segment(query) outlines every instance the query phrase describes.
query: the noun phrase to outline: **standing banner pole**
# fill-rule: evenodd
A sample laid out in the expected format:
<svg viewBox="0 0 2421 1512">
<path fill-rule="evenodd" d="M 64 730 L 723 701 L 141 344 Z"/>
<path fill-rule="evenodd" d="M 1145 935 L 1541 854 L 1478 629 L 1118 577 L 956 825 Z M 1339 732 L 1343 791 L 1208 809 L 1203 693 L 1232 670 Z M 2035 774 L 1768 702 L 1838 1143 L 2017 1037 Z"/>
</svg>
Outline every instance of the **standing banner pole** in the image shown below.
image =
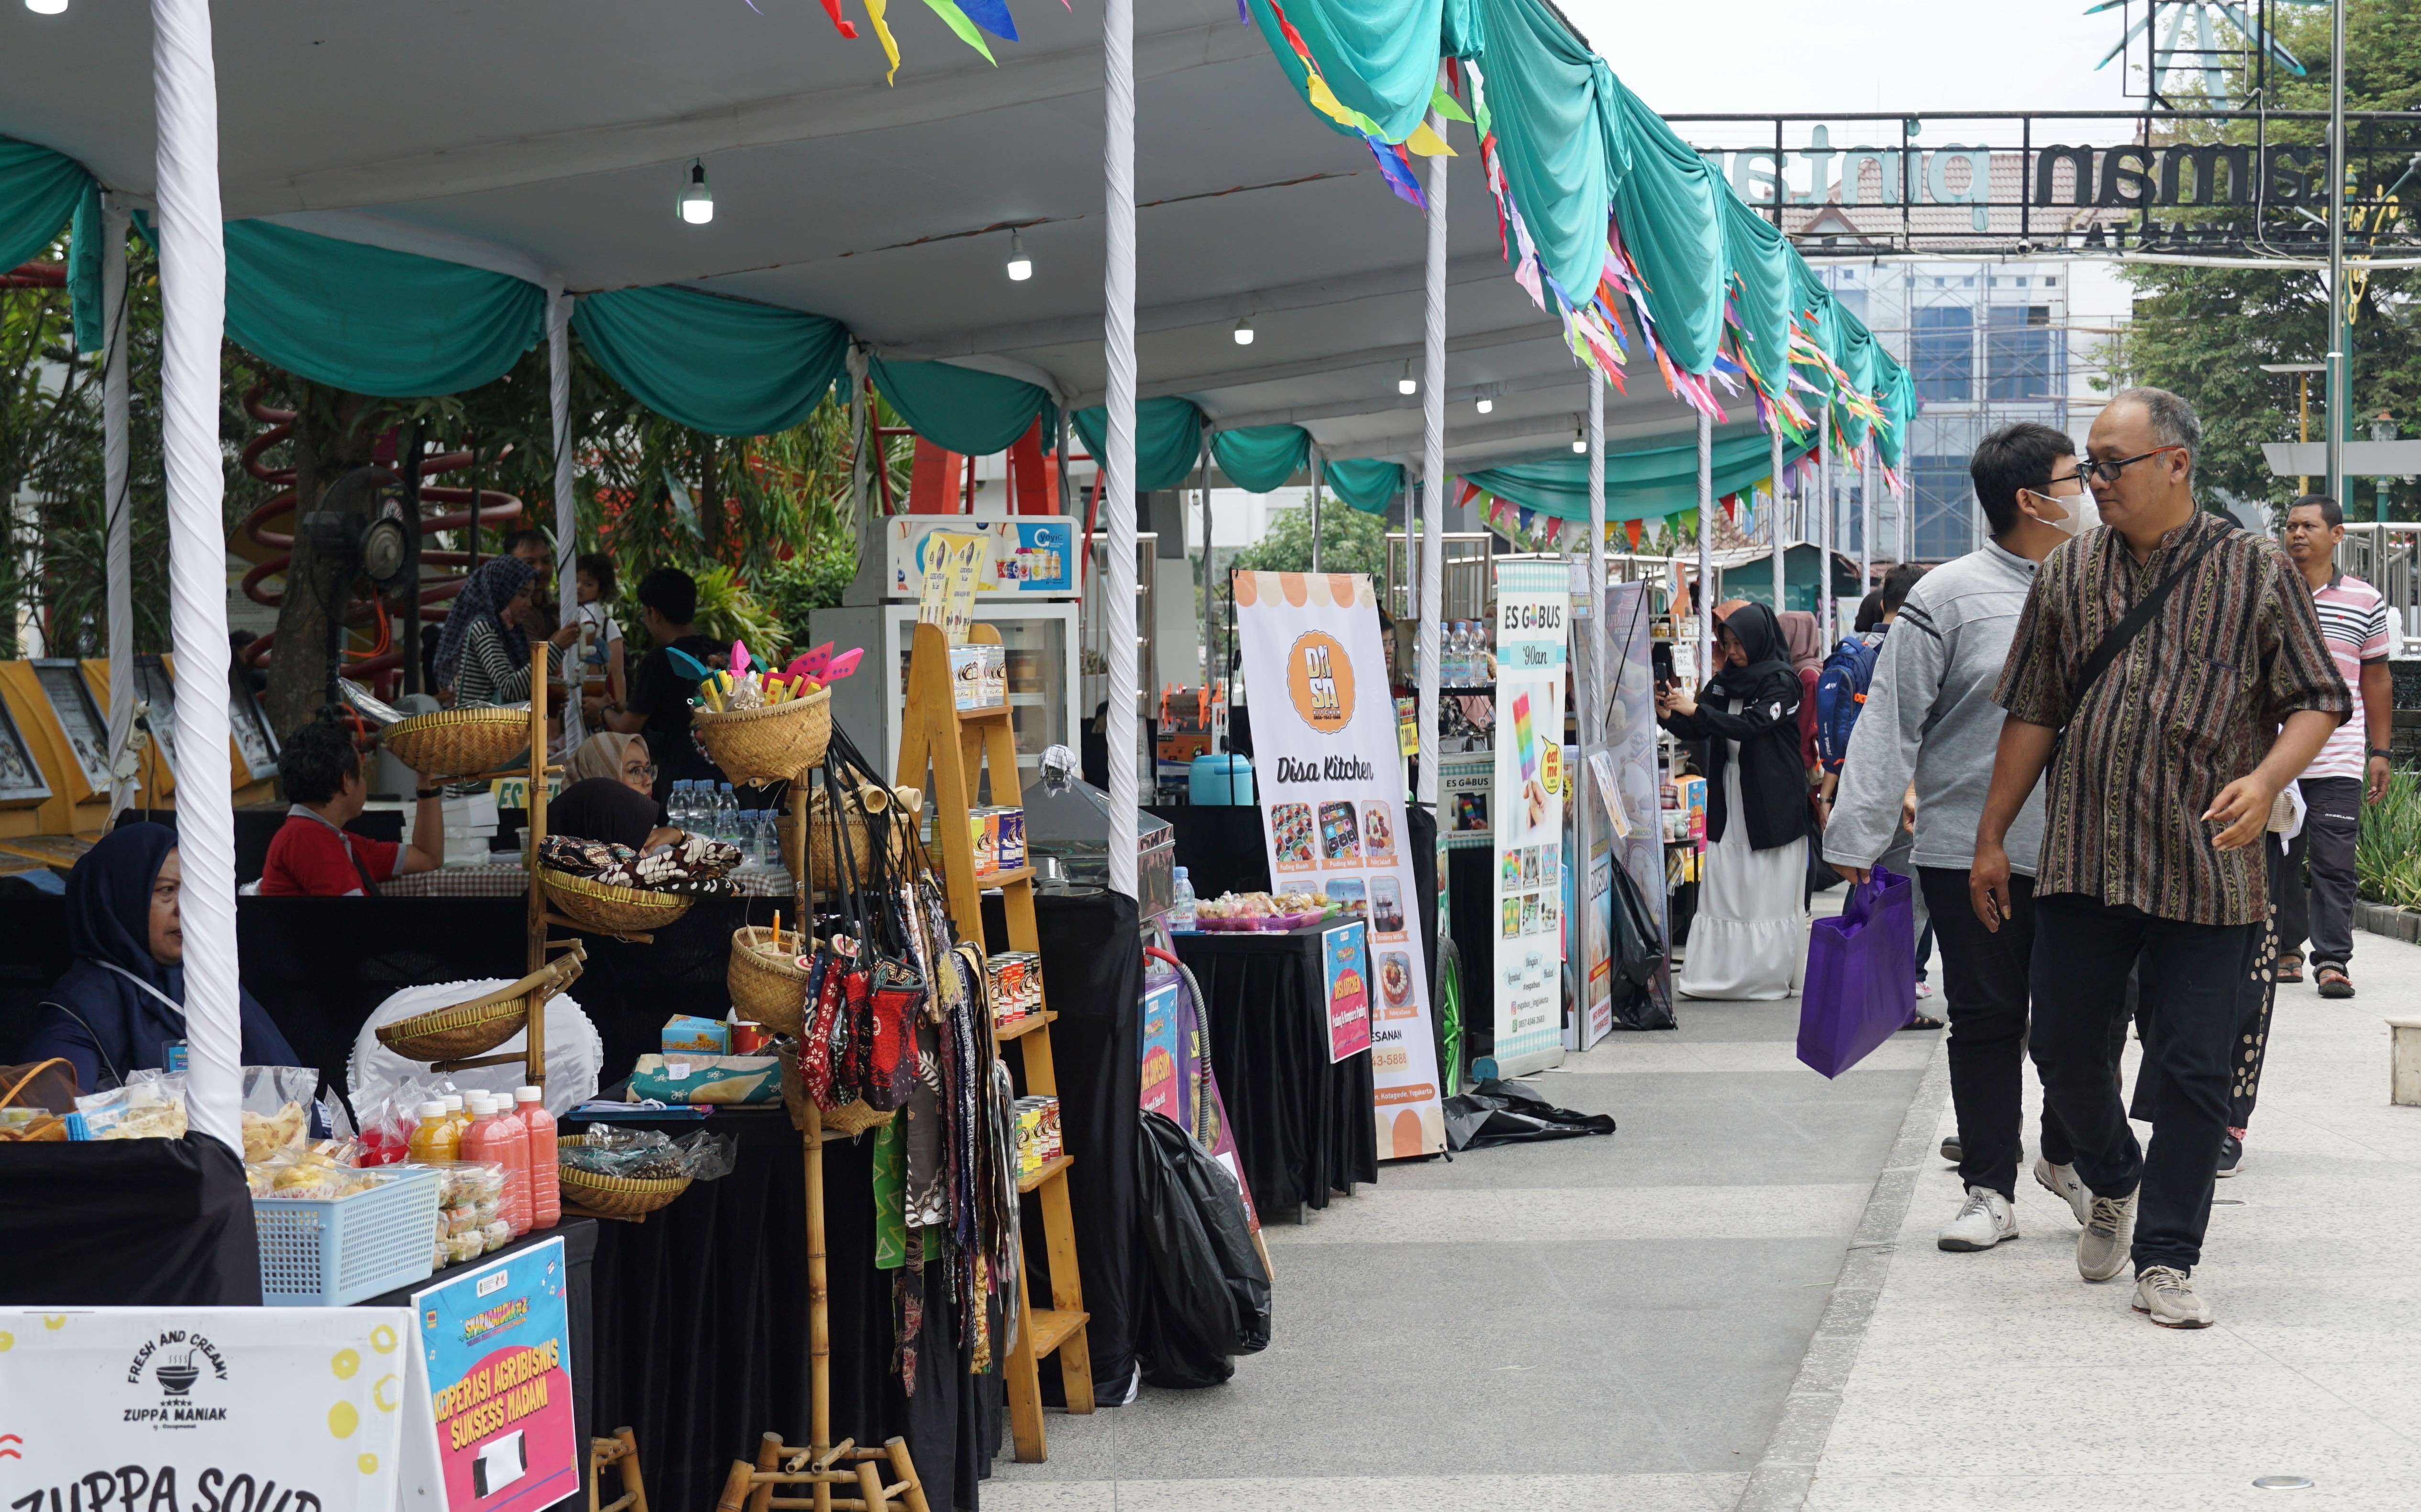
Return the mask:
<svg viewBox="0 0 2421 1512">
<path fill-rule="evenodd" d="M 1418 655 L 1418 748 L 1417 802 L 1435 813 L 1438 791 L 1438 731 L 1441 714 L 1440 682 L 1443 525 L 1445 486 L 1444 427 L 1448 158 L 1442 153 L 1428 158 L 1422 414 L 1423 450 L 1421 546 L 1418 562 L 1420 589 L 1416 626 Z M 1432 109 L 1428 117 L 1429 128 L 1443 138 L 1447 123 Z M 1438 86 L 1445 87 L 1446 77 L 1442 64 Z"/>
<path fill-rule="evenodd" d="M 158 233 L 162 292 L 162 426 L 170 537 L 169 565 L 172 638 L 180 665 L 195 669 L 222 667 L 228 653 L 221 406 L 226 273 L 219 179 L 218 116 L 209 0 L 152 0 Z M 227 698 L 197 695 L 176 700 L 176 745 L 180 757 L 179 811 L 190 1123 L 240 1153 L 241 1037 Z"/>
<path fill-rule="evenodd" d="M 1134 87 L 1132 0 L 1104 0 L 1106 250 L 1104 276 L 1106 429 L 1103 467 L 1107 561 L 1103 627 L 1106 671 L 1109 818 L 1108 852 L 1111 889 L 1139 898 L 1134 836 L 1138 814 L 1138 757 L 1139 722 L 1135 611 L 1136 578 L 1135 444 L 1136 370 L 1134 321 L 1136 239 L 1133 167 Z"/>
</svg>

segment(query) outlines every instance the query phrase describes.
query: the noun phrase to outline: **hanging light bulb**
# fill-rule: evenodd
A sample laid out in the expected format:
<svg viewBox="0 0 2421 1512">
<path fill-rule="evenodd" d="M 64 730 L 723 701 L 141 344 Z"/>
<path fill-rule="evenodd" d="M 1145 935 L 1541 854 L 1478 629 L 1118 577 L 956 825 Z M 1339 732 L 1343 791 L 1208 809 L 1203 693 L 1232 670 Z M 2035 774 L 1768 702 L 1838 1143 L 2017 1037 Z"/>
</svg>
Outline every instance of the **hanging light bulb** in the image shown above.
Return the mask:
<svg viewBox="0 0 2421 1512">
<path fill-rule="evenodd" d="M 1256 338 L 1256 333 L 1250 317 L 1246 316 L 1238 320 L 1233 332 L 1233 338 L 1236 344 L 1242 346 L 1248 346 L 1253 344 Z"/>
<path fill-rule="evenodd" d="M 1571 451 L 1577 455 L 1585 455 L 1588 450 L 1588 444 L 1582 427 L 1576 423 L 1575 438 L 1571 444 Z"/>
<path fill-rule="evenodd" d="M 1484 415 L 1492 413 L 1493 406 L 1493 398 L 1486 394 L 1476 397 L 1476 413 Z"/>
<path fill-rule="evenodd" d="M 69 0 L 25 0 L 26 8 L 34 13 L 43 15 L 55 15 L 63 13 L 68 9 Z"/>
<path fill-rule="evenodd" d="M 680 219 L 689 225 L 705 225 L 711 223 L 714 214 L 713 199 L 701 161 L 694 160 L 688 184 L 679 198 L 678 209 Z"/>
<path fill-rule="evenodd" d="M 1033 261 L 1023 249 L 1020 232 L 1013 229 L 1008 257 L 1006 264 L 1006 270 L 1008 279 L 1013 282 L 1028 281 L 1033 275 Z"/>
<path fill-rule="evenodd" d="M 1409 397 L 1418 393 L 1418 382 L 1413 376 L 1411 365 L 1408 358 L 1397 386 L 1399 395 Z"/>
</svg>

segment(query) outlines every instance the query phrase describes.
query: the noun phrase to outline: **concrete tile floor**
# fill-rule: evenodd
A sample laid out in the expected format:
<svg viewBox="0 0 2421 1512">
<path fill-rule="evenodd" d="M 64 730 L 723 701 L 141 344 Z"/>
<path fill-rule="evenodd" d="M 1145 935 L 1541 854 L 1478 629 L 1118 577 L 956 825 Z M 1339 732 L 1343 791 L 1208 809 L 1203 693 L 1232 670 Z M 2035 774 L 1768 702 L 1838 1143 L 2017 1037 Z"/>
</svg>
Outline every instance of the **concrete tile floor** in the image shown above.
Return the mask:
<svg viewBox="0 0 2421 1512">
<path fill-rule="evenodd" d="M 2023 1237 L 1984 1255 L 1943 1254 L 1931 1239 L 1960 1200 L 1955 1172 L 1926 1161 L 1805 1503 L 1824 1512 L 2113 1504 L 2139 1512 L 2413 1507 L 2421 1502 L 2421 1110 L 2388 1104 L 2386 1013 L 2407 1010 L 2421 989 L 2421 949 L 2365 933 L 2356 938 L 2357 999 L 2328 1003 L 2307 985 L 2282 987 L 2242 1175 L 2220 1183 L 2197 1285 L 2216 1309 L 2217 1326 L 2196 1333 L 2158 1330 L 2130 1311 L 2127 1282 L 2087 1286 L 2073 1270 L 2074 1223 L 2064 1207 L 2022 1176 L 2016 1208 Z M 2316 1486 L 2288 1494 L 2253 1489 L 2256 1475 L 2306 1474 Z M 1955 1128 L 1945 1104 L 1936 1136 Z"/>
<path fill-rule="evenodd" d="M 1434 1509 L 1518 1504 L 1534 1512 L 1715 1512 L 1736 1504 L 1777 1420 L 1883 1161 L 1900 1129 L 1939 1036 L 1907 1036 L 1833 1083 L 1795 1063 L 1797 1004 L 1684 1003 L 1679 1032 L 1618 1036 L 1533 1083 L 1554 1102 L 1619 1119 L 1614 1137 L 1469 1152 L 1452 1161 L 1387 1165 L 1376 1186 L 1267 1235 L 1276 1270 L 1274 1339 L 1224 1387 L 1188 1394 L 1146 1390 L 1130 1407 L 1049 1420 L 1050 1460 L 1034 1466 L 1004 1462 L 981 1492 L 987 1512 L 1194 1512 L 1210 1507 Z"/>
</svg>

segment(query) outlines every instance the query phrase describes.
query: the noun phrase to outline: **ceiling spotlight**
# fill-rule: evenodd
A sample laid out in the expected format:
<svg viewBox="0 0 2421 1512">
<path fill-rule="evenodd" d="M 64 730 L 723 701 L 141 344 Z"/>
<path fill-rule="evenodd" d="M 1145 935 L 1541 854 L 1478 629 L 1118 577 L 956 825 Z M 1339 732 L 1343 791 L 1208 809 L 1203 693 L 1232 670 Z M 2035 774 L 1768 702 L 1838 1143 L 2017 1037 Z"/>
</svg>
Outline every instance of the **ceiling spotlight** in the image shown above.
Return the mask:
<svg viewBox="0 0 2421 1512">
<path fill-rule="evenodd" d="M 1008 257 L 1006 264 L 1006 270 L 1008 279 L 1013 282 L 1028 281 L 1033 275 L 1033 262 L 1023 247 L 1022 235 L 1013 228 Z"/>
<path fill-rule="evenodd" d="M 1233 338 L 1236 344 L 1242 346 L 1248 346 L 1253 344 L 1256 338 L 1256 333 L 1251 320 L 1249 316 L 1238 320 L 1233 332 Z"/>
<path fill-rule="evenodd" d="M 1493 408 L 1493 397 L 1485 395 L 1476 397 L 1476 413 L 1484 415 L 1492 413 Z"/>
<path fill-rule="evenodd" d="M 694 160 L 688 183 L 678 200 L 678 210 L 681 220 L 690 225 L 705 225 L 711 223 L 714 214 L 713 199 L 701 161 Z"/>
<path fill-rule="evenodd" d="M 1585 455 L 1588 450 L 1588 444 L 1582 427 L 1576 425 L 1575 437 L 1571 444 L 1571 451 L 1577 455 Z"/>
<path fill-rule="evenodd" d="M 1418 383 L 1413 375 L 1410 362 L 1407 360 L 1397 386 L 1399 395 L 1408 397 L 1416 394 L 1418 390 Z"/>
<path fill-rule="evenodd" d="M 25 0 L 26 8 L 34 13 L 43 15 L 55 15 L 63 13 L 68 9 L 69 0 Z"/>
</svg>

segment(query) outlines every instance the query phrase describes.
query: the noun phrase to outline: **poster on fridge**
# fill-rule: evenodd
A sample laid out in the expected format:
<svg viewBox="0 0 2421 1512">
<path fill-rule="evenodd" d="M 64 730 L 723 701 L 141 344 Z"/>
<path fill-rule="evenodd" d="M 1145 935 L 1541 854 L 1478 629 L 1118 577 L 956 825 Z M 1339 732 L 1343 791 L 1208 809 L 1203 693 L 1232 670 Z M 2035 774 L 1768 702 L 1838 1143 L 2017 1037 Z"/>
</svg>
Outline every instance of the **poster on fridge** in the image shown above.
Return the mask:
<svg viewBox="0 0 2421 1512">
<path fill-rule="evenodd" d="M 1431 982 L 1414 906 L 1432 906 L 1416 892 L 1405 830 L 1404 772 L 1372 586 L 1367 575 L 1240 572 L 1233 579 L 1236 614 L 1273 890 L 1320 893 L 1362 903 L 1368 925 L 1370 1036 L 1378 1151 L 1382 1159 L 1425 1156 L 1445 1147 L 1432 1020 Z"/>
<path fill-rule="evenodd" d="M 1497 671 L 1492 841 L 1496 858 L 1492 990 L 1494 1056 L 1501 1075 L 1517 1075 L 1556 1063 L 1562 1057 L 1562 1003 L 1566 649 L 1570 603 L 1570 569 L 1560 558 L 1502 558 L 1495 561 Z"/>
</svg>

